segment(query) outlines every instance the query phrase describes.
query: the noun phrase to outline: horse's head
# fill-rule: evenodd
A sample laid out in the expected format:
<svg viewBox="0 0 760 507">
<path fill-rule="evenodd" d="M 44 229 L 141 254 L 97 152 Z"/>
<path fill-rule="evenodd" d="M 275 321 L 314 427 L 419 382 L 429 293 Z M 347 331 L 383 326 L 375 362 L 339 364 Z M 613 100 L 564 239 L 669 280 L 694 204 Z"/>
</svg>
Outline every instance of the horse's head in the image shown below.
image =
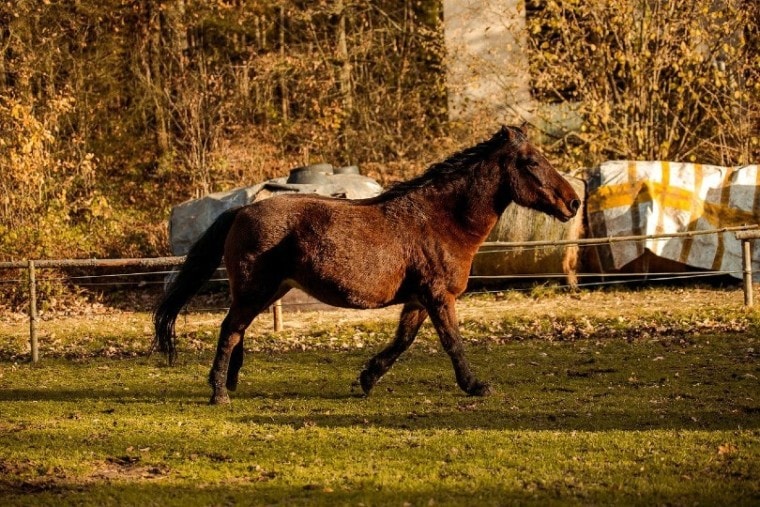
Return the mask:
<svg viewBox="0 0 760 507">
<path fill-rule="evenodd" d="M 501 134 L 506 137 L 504 155 L 501 160 L 501 165 L 506 174 L 512 194 L 512 200 L 520 205 L 543 212 L 565 222 L 572 218 L 580 208 L 581 202 L 576 192 L 564 177 L 560 175 L 539 150 L 528 141 L 524 131 L 521 127 L 502 126 Z"/>
</svg>

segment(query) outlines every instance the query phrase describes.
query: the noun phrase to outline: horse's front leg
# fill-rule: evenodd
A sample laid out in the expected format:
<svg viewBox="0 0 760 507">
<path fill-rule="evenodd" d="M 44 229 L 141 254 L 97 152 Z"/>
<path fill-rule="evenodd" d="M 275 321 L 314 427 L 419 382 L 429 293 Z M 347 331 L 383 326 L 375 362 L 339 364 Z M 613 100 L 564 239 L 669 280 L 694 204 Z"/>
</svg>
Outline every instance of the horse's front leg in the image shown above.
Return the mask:
<svg viewBox="0 0 760 507">
<path fill-rule="evenodd" d="M 465 357 L 455 309 L 455 299 L 453 295 L 446 295 L 445 297 L 432 301 L 428 306 L 428 310 L 443 347 L 450 357 L 453 364 L 457 382 L 460 388 L 470 395 L 477 396 L 485 396 L 491 393 L 490 386 L 486 383 L 479 381 L 471 371 L 469 364 Z"/>
<path fill-rule="evenodd" d="M 227 391 L 236 391 L 238 384 L 239 372 L 243 365 L 244 359 L 244 333 L 240 333 L 240 339 L 234 347 L 231 353 L 226 382 Z"/>
<path fill-rule="evenodd" d="M 427 316 L 427 311 L 418 305 L 406 304 L 403 308 L 394 341 L 371 359 L 360 374 L 359 381 L 363 391 L 367 396 L 377 382 L 392 366 L 401 354 L 408 349 L 413 342 L 422 324 Z"/>
<path fill-rule="evenodd" d="M 209 404 L 226 404 L 230 402 L 228 391 L 228 372 L 233 351 L 235 352 L 235 364 L 233 364 L 234 377 L 233 390 L 237 383 L 237 372 L 242 364 L 242 342 L 245 330 L 256 315 L 255 311 L 247 309 L 233 303 L 227 315 L 222 323 L 215 358 L 209 376 L 209 383 L 212 388 L 212 395 Z"/>
</svg>

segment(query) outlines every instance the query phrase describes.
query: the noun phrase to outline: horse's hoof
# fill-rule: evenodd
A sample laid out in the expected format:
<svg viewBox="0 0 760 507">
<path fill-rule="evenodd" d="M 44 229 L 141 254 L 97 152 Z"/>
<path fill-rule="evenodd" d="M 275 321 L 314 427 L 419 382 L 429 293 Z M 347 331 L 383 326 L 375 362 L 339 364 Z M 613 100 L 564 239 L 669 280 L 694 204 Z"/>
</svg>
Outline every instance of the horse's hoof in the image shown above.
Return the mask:
<svg viewBox="0 0 760 507">
<path fill-rule="evenodd" d="M 352 382 L 350 386 L 352 396 L 360 398 L 365 398 L 368 396 L 367 395 L 361 387 L 359 380 L 355 380 L 357 381 Z"/>
<path fill-rule="evenodd" d="M 359 380 L 360 385 L 365 396 L 369 396 L 369 395 L 377 380 L 368 370 L 363 370 L 360 375 Z"/>
<path fill-rule="evenodd" d="M 214 395 L 210 398 L 209 405 L 227 405 L 231 403 L 229 396 L 225 394 L 226 395 Z"/>
<path fill-rule="evenodd" d="M 232 392 L 236 391 L 236 390 L 238 386 L 238 378 L 236 377 L 233 379 L 228 378 L 226 382 L 226 387 L 228 391 L 232 391 Z"/>
<path fill-rule="evenodd" d="M 481 397 L 488 396 L 492 394 L 492 390 L 491 386 L 487 383 L 483 382 L 476 382 L 466 391 L 468 395 Z"/>
</svg>

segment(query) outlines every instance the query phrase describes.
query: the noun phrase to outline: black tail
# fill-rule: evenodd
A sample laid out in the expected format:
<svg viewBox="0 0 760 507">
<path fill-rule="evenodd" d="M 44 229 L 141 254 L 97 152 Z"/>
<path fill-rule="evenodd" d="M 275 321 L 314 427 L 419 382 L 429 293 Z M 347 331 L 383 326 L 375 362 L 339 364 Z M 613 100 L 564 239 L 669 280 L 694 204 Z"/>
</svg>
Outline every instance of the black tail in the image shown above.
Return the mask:
<svg viewBox="0 0 760 507">
<path fill-rule="evenodd" d="M 176 347 L 174 330 L 176 318 L 183 307 L 201 288 L 211 277 L 220 264 L 223 256 L 225 239 L 237 214 L 241 208 L 235 208 L 222 213 L 197 241 L 193 245 L 187 255 L 185 261 L 176 277 L 171 283 L 162 300 L 154 312 L 153 317 L 155 332 L 155 341 L 154 346 L 167 355 L 170 365 L 176 357 Z"/>
</svg>

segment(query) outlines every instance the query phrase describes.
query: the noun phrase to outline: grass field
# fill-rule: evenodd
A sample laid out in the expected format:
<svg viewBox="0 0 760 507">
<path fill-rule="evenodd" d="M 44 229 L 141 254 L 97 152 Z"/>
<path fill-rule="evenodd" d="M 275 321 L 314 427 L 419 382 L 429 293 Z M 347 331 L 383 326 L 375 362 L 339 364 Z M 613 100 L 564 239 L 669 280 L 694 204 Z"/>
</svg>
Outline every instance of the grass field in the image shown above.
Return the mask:
<svg viewBox="0 0 760 507">
<path fill-rule="evenodd" d="M 90 316 L 49 318 L 41 324 L 43 358 L 37 366 L 21 362 L 25 322 L 8 318 L 0 327 L 0 500 L 3 505 L 239 505 L 243 504 L 392 505 L 531 505 L 598 504 L 657 505 L 756 505 L 760 503 L 760 350 L 757 312 L 742 310 L 739 292 L 719 289 L 656 289 L 630 292 L 522 295 L 469 298 L 460 304 L 468 356 L 477 374 L 493 383 L 496 394 L 483 399 L 464 396 L 455 386 L 451 367 L 429 327 L 368 398 L 359 397 L 350 387 L 365 360 L 392 334 L 395 311 L 286 315 L 287 330 L 280 334 L 267 333 L 267 319 L 256 325 L 248 344 L 250 350 L 231 407 L 208 407 L 207 376 L 219 315 L 193 314 L 180 326 L 181 364 L 168 368 L 161 357 L 144 355 L 150 337 L 146 314 L 104 311 Z"/>
</svg>

